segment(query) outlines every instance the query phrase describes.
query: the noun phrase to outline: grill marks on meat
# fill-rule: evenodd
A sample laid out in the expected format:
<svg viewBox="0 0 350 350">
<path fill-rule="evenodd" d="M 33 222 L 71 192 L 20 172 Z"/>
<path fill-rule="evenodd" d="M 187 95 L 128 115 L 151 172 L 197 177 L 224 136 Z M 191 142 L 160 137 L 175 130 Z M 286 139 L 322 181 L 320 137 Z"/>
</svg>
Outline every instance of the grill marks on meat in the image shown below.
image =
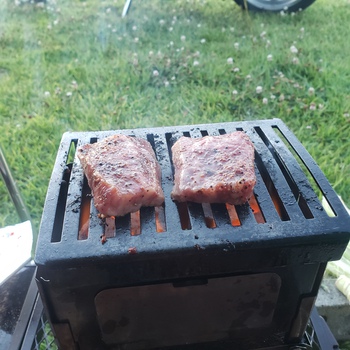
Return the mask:
<svg viewBox="0 0 350 350">
<path fill-rule="evenodd" d="M 254 165 L 254 147 L 248 136 L 244 132 L 238 131 L 233 133 L 217 136 L 207 136 L 196 139 L 185 137 L 181 137 L 172 147 L 172 154 L 175 171 L 175 181 L 172 193 L 172 199 L 180 202 L 189 201 L 200 203 L 227 203 L 237 205 L 241 205 L 248 201 L 252 195 L 256 180 Z"/>
<path fill-rule="evenodd" d="M 139 210 L 141 206 L 160 206 L 164 201 L 164 195 L 161 186 L 161 169 L 157 161 L 153 150 L 149 142 L 141 138 L 132 137 L 118 134 L 106 138 L 96 143 L 84 145 L 78 148 L 78 155 L 92 192 L 96 209 L 102 214 L 106 216 L 122 216 L 128 213 L 135 212 Z"/>
</svg>

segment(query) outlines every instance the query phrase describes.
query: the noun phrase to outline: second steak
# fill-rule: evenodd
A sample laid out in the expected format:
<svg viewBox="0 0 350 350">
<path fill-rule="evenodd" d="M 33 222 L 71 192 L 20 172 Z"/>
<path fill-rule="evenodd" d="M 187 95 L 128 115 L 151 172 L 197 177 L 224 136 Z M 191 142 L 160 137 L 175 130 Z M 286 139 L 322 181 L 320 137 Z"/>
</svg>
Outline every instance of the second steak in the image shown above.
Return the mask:
<svg viewBox="0 0 350 350">
<path fill-rule="evenodd" d="M 200 203 L 228 203 L 236 205 L 241 205 L 248 201 L 252 195 L 256 180 L 254 165 L 254 147 L 248 136 L 243 132 L 238 131 L 233 133 L 217 136 L 207 136 L 195 139 L 186 137 L 182 137 L 172 146 L 172 154 L 175 171 L 175 181 L 172 193 L 172 198 L 178 202 L 190 201 Z"/>
</svg>

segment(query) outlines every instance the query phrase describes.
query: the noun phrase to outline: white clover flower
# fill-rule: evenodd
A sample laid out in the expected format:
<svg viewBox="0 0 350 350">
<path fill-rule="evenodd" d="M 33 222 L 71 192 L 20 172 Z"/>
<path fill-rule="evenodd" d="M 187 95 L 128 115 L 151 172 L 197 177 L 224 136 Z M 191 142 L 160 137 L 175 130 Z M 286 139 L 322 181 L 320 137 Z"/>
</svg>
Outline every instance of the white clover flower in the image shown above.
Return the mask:
<svg viewBox="0 0 350 350">
<path fill-rule="evenodd" d="M 292 63 L 296 65 L 299 64 L 299 59 L 297 57 L 293 57 L 292 62 Z"/>
<path fill-rule="evenodd" d="M 172 76 L 171 79 L 173 81 L 177 78 L 174 76 Z"/>
<path fill-rule="evenodd" d="M 174 42 L 172 41 L 170 41 L 169 45 L 172 46 L 174 45 Z"/>
<path fill-rule="evenodd" d="M 222 27 L 221 31 L 224 32 L 226 31 L 226 28 L 224 27 Z"/>
<path fill-rule="evenodd" d="M 50 23 L 48 26 L 47 24 L 47 29 L 50 30 L 52 29 L 52 25 Z"/>
<path fill-rule="evenodd" d="M 268 104 L 268 100 L 265 96 L 265 98 L 263 98 L 262 102 L 264 103 L 262 104 L 266 104 L 264 105 Z"/>
<path fill-rule="evenodd" d="M 234 27 L 230 27 L 230 31 L 233 32 L 234 32 L 235 28 Z"/>
<path fill-rule="evenodd" d="M 280 15 L 283 17 L 287 15 L 286 14 L 285 11 L 281 10 L 283 11 L 280 11 Z"/>
<path fill-rule="evenodd" d="M 164 81 L 164 86 L 167 87 L 170 85 L 169 81 L 165 80 L 167 81 Z"/>
<path fill-rule="evenodd" d="M 246 79 L 250 80 L 252 78 L 251 75 L 248 74 L 246 77 Z"/>
<path fill-rule="evenodd" d="M 138 43 L 139 42 L 139 38 L 137 37 L 135 37 L 134 40 L 135 43 Z"/>
<path fill-rule="evenodd" d="M 71 97 L 72 96 L 72 92 L 67 92 L 66 95 L 67 97 Z"/>
<path fill-rule="evenodd" d="M 198 22 L 197 27 L 200 28 L 201 26 L 200 22 L 199 24 Z"/>
<path fill-rule="evenodd" d="M 324 107 L 324 105 L 323 104 L 319 104 L 318 107 L 319 109 L 323 109 Z"/>
<path fill-rule="evenodd" d="M 184 35 L 182 35 L 180 39 L 182 40 L 180 41 L 184 41 L 182 42 L 186 41 L 186 36 Z"/>
<path fill-rule="evenodd" d="M 200 43 L 204 44 L 206 42 L 206 38 L 205 40 L 204 38 L 200 40 Z"/>
<path fill-rule="evenodd" d="M 235 96 L 239 93 L 238 92 L 237 90 L 233 90 L 232 93 L 233 96 Z"/>
<path fill-rule="evenodd" d="M 349 118 L 350 117 L 350 113 L 346 112 L 344 112 L 343 115 L 345 118 Z"/>
<path fill-rule="evenodd" d="M 49 91 L 45 91 L 44 94 L 45 97 L 49 97 L 50 96 L 50 92 Z"/>
<path fill-rule="evenodd" d="M 256 93 L 258 94 L 262 93 L 263 89 L 262 86 L 257 86 L 256 89 Z"/>
<path fill-rule="evenodd" d="M 159 76 L 159 71 L 157 70 L 153 70 L 153 76 L 155 77 Z"/>
<path fill-rule="evenodd" d="M 169 27 L 168 29 L 171 33 L 173 31 L 173 27 Z"/>
<path fill-rule="evenodd" d="M 290 48 L 291 53 L 296 54 L 298 53 L 298 50 L 293 44 Z"/>
<path fill-rule="evenodd" d="M 199 61 L 195 60 L 193 63 L 193 66 L 198 66 L 199 65 Z"/>
<path fill-rule="evenodd" d="M 234 47 L 235 49 L 239 49 L 239 44 L 237 41 L 235 44 L 234 42 Z"/>
<path fill-rule="evenodd" d="M 314 95 L 315 91 L 316 90 L 312 87 L 311 86 L 308 90 L 308 94 L 311 96 Z"/>
<path fill-rule="evenodd" d="M 106 11 L 106 13 L 110 13 L 111 12 L 111 8 L 107 8 Z"/>
<path fill-rule="evenodd" d="M 165 24 L 165 20 L 161 19 L 159 22 L 160 25 L 164 25 Z"/>
<path fill-rule="evenodd" d="M 77 89 L 78 87 L 78 85 L 76 81 L 74 79 L 71 84 L 74 89 Z"/>
<path fill-rule="evenodd" d="M 285 98 L 284 94 L 281 94 L 279 98 L 279 101 L 282 102 L 286 99 Z"/>
<path fill-rule="evenodd" d="M 311 125 L 307 125 L 306 128 L 307 129 L 312 129 L 312 126 Z"/>
<path fill-rule="evenodd" d="M 237 67 L 236 67 L 232 70 L 236 73 L 240 71 L 241 70 Z"/>
<path fill-rule="evenodd" d="M 315 103 L 311 103 L 309 107 L 309 109 L 313 111 L 316 110 L 316 104 Z"/>
<path fill-rule="evenodd" d="M 267 59 L 268 61 L 272 61 L 273 57 L 272 54 L 268 54 L 270 55 L 267 55 Z"/>
<path fill-rule="evenodd" d="M 233 64 L 233 58 L 231 57 L 230 56 L 227 60 L 227 64 Z"/>
<path fill-rule="evenodd" d="M 270 97 L 271 100 L 275 100 L 276 98 L 277 97 L 273 94 L 271 94 Z"/>
<path fill-rule="evenodd" d="M 53 21 L 53 24 L 56 25 L 59 23 L 59 20 L 57 19 Z"/>
<path fill-rule="evenodd" d="M 271 45 L 271 41 L 270 40 L 266 40 L 266 48 L 270 47 Z"/>
<path fill-rule="evenodd" d="M 132 28 L 133 31 L 136 31 L 137 30 L 137 26 L 135 24 Z"/>
<path fill-rule="evenodd" d="M 149 56 L 153 56 L 154 52 L 153 51 L 149 51 Z"/>
<path fill-rule="evenodd" d="M 263 31 L 260 35 L 261 38 L 265 38 L 266 34 L 266 31 Z"/>
<path fill-rule="evenodd" d="M 200 52 L 198 51 L 197 51 L 192 55 L 195 57 L 199 57 L 200 56 Z"/>
</svg>

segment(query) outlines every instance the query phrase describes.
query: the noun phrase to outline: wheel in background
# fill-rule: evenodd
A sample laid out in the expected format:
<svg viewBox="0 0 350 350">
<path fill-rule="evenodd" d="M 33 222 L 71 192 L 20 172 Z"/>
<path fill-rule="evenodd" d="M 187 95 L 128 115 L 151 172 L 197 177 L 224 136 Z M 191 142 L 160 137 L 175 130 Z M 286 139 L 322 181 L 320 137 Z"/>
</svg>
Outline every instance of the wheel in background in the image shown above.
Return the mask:
<svg viewBox="0 0 350 350">
<path fill-rule="evenodd" d="M 305 9 L 312 4 L 316 0 L 233 0 L 244 9 L 255 11 L 265 11 L 278 12 L 282 11 L 287 12 L 296 12 L 300 10 L 304 10 Z"/>
</svg>

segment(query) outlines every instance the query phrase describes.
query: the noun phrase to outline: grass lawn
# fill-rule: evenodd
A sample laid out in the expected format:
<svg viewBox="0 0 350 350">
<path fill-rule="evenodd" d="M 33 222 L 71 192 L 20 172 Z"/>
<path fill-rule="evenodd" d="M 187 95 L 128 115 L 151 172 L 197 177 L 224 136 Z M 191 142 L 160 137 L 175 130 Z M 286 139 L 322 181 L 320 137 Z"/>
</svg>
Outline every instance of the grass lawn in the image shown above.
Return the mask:
<svg viewBox="0 0 350 350">
<path fill-rule="evenodd" d="M 231 0 L 134 0 L 127 18 L 121 19 L 124 0 L 48 0 L 45 5 L 13 0 L 2 0 L 0 6 L 0 142 L 33 220 L 34 228 L 38 231 L 48 183 L 61 137 L 65 131 L 98 130 L 280 118 L 289 126 L 323 170 L 334 188 L 350 207 L 350 44 L 350 0 L 317 0 L 308 10 L 294 14 L 245 13 Z M 18 222 L 4 185 L 0 181 L 0 227 Z"/>
</svg>

